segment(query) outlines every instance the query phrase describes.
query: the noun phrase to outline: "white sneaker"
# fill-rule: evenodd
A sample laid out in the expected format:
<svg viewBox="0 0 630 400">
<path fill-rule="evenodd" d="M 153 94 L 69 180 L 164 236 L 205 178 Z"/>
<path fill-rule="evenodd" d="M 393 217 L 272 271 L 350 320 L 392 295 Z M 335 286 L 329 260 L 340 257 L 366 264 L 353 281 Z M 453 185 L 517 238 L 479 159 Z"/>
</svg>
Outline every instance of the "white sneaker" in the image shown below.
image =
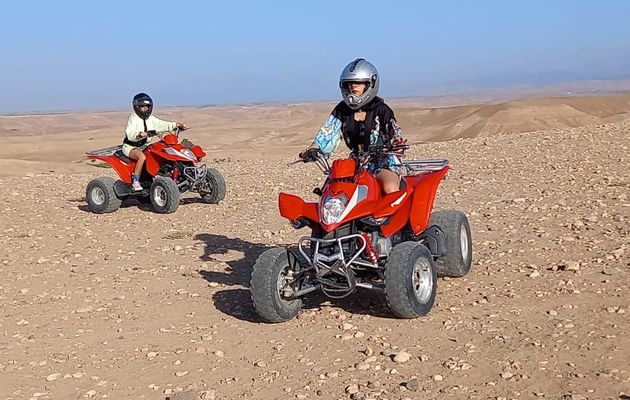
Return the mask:
<svg viewBox="0 0 630 400">
<path fill-rule="evenodd" d="M 134 191 L 142 191 L 143 189 L 141 185 L 138 181 L 133 181 L 131 185 Z"/>
</svg>

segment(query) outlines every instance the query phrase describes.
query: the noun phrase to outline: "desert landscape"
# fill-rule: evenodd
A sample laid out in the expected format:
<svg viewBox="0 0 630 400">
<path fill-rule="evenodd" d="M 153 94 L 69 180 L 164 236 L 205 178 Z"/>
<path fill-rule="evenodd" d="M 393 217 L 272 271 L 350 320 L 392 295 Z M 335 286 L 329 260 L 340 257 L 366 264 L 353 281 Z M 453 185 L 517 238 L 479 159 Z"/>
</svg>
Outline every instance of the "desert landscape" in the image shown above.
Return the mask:
<svg viewBox="0 0 630 400">
<path fill-rule="evenodd" d="M 344 300 L 332 301 L 320 295 L 311 296 L 297 319 L 281 324 L 263 324 L 254 311 L 248 290 L 251 268 L 259 254 L 271 247 L 293 244 L 306 230 L 295 231 L 278 213 L 277 196 L 281 190 L 314 199 L 313 189 L 324 177 L 309 163 L 286 167 L 310 141 L 334 102 L 164 108 L 157 104 L 154 113 L 161 118 L 184 121 L 192 128 L 183 134 L 208 152 L 207 163 L 223 172 L 229 192 L 219 205 L 204 204 L 193 194 L 185 196 L 176 214 L 160 215 L 144 204 L 130 202 L 112 214 L 95 215 L 87 211 L 84 188 L 90 179 L 103 175 L 114 176 L 113 170 L 86 161 L 84 152 L 120 144 L 129 110 L 0 116 L 0 137 L 4 145 L 0 161 L 0 272 L 0 399 L 310 399 L 395 400 L 418 399 L 630 399 L 630 123 L 630 94 L 557 97 L 464 104 L 457 102 L 435 106 L 420 100 L 398 99 L 390 101 L 412 147 L 406 159 L 448 158 L 452 168 L 439 188 L 435 209 L 460 209 L 468 214 L 473 236 L 473 268 L 467 276 L 457 279 L 439 278 L 436 305 L 426 317 L 412 320 L 393 319 L 382 295 L 361 291 Z"/>
</svg>

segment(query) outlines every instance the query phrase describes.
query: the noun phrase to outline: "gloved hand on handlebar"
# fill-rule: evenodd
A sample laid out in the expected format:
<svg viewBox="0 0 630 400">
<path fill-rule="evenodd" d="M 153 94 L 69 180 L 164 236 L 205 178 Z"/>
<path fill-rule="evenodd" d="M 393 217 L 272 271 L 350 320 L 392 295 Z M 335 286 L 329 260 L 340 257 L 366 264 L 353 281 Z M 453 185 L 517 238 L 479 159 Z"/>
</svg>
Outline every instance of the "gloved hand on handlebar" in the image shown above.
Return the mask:
<svg viewBox="0 0 630 400">
<path fill-rule="evenodd" d="M 402 136 L 395 136 L 392 141 L 392 145 L 394 146 L 403 145 L 407 143 L 407 139 Z"/>
<path fill-rule="evenodd" d="M 319 148 L 315 147 L 310 147 L 299 153 L 299 157 L 305 162 L 312 161 L 316 160 L 320 151 Z"/>
<path fill-rule="evenodd" d="M 187 129 L 187 126 L 183 123 L 177 122 L 176 127 L 181 131 L 183 131 Z"/>
</svg>

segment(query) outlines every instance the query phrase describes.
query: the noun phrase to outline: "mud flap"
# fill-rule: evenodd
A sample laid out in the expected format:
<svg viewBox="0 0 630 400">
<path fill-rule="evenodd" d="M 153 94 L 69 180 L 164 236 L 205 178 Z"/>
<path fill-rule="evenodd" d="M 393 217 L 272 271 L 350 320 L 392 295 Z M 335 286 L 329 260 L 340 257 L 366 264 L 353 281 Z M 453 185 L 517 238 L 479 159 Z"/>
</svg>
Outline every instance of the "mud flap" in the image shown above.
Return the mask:
<svg viewBox="0 0 630 400">
<path fill-rule="evenodd" d="M 446 235 L 440 227 L 436 225 L 432 225 L 424 231 L 415 237 L 415 240 L 421 242 L 428 248 L 430 252 L 433 257 L 440 257 L 446 255 Z"/>
</svg>

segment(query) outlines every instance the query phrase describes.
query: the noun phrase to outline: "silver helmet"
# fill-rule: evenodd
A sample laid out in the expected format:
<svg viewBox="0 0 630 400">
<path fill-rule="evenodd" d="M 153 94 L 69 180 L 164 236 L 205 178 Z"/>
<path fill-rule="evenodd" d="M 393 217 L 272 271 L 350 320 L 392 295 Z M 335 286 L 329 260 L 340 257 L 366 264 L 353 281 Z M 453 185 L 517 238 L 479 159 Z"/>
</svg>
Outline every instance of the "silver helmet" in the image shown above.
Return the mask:
<svg viewBox="0 0 630 400">
<path fill-rule="evenodd" d="M 339 80 L 339 84 L 344 102 L 353 110 L 357 110 L 364 106 L 377 96 L 379 85 L 379 79 L 377 70 L 371 63 L 362 58 L 358 58 L 346 65 L 341 74 Z M 359 96 L 352 94 L 349 85 L 352 82 L 363 82 L 367 83 L 365 92 Z"/>
</svg>

